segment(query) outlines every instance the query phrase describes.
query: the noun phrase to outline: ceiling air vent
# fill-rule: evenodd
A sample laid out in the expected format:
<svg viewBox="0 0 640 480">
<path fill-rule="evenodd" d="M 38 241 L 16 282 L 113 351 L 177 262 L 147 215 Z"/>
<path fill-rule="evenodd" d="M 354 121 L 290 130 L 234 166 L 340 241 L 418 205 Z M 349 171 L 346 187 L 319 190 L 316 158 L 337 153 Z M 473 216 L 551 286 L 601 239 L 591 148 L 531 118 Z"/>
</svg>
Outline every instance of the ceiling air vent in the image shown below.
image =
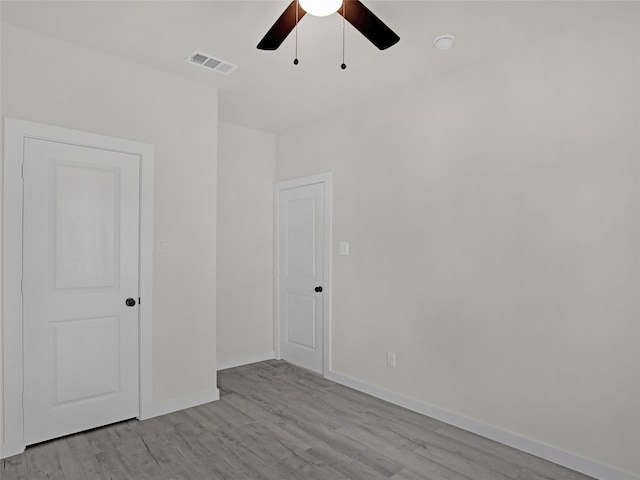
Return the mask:
<svg viewBox="0 0 640 480">
<path fill-rule="evenodd" d="M 207 54 L 197 51 L 195 51 L 185 59 L 186 62 L 201 66 L 201 67 L 210 69 L 219 73 L 226 75 L 228 75 L 234 71 L 238 67 L 235 65 Z"/>
</svg>

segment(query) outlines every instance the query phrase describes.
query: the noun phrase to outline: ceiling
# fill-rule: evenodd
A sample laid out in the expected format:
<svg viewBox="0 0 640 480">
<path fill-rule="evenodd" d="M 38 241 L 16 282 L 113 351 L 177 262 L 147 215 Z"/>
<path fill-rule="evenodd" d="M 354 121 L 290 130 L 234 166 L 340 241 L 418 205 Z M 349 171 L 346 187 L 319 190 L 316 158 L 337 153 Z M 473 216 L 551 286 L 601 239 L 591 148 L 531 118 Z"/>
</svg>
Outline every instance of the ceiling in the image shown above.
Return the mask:
<svg viewBox="0 0 640 480">
<path fill-rule="evenodd" d="M 292 33 L 277 51 L 256 50 L 256 44 L 286 7 L 290 0 L 164 1 L 18 1 L 2 0 L 2 21 L 220 88 L 219 113 L 221 120 L 275 133 L 284 132 L 347 107 L 353 108 L 414 84 L 426 84 L 437 81 L 447 72 L 499 54 L 505 38 L 517 31 L 518 25 L 511 20 L 503 2 L 487 2 L 363 0 L 366 5 L 402 38 L 399 43 L 384 51 L 379 51 L 348 23 L 346 30 L 346 70 L 342 70 L 342 17 L 336 14 L 328 17 L 305 16 L 299 25 L 298 38 L 299 65 L 294 66 L 295 40 Z M 240 66 L 231 75 L 226 76 L 183 61 L 195 49 Z M 452 49 L 445 52 L 437 50 L 432 43 L 435 36 L 451 32 L 458 39 Z"/>
</svg>

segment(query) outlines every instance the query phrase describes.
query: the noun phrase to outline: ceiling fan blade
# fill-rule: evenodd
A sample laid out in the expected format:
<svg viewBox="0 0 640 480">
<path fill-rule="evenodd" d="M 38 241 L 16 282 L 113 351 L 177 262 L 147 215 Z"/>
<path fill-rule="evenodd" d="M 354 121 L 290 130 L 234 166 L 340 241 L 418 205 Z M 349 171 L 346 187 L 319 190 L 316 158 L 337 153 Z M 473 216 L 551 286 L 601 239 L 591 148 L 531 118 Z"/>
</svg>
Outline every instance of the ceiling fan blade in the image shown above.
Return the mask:
<svg viewBox="0 0 640 480">
<path fill-rule="evenodd" d="M 296 9 L 298 12 L 298 22 L 307 13 L 298 5 L 297 7 L 297 0 L 293 0 L 273 25 L 257 46 L 258 49 L 265 50 L 276 50 L 283 42 L 296 25 Z"/>
<path fill-rule="evenodd" d="M 386 49 L 397 43 L 401 38 L 394 32 L 364 5 L 358 0 L 344 0 L 342 8 L 338 12 L 379 49 L 382 50 Z"/>
</svg>

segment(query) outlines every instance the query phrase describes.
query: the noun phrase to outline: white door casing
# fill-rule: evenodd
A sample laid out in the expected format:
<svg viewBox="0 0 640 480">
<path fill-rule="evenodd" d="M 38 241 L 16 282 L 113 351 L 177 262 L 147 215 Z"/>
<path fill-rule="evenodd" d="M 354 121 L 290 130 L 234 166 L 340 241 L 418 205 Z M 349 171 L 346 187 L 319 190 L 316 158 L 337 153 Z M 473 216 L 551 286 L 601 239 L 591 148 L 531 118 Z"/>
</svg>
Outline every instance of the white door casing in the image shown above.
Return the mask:
<svg viewBox="0 0 640 480">
<path fill-rule="evenodd" d="M 275 230 L 276 235 L 275 250 L 275 338 L 277 357 L 320 373 L 330 372 L 330 276 L 331 174 L 323 174 L 276 184 L 275 201 Z"/>
<path fill-rule="evenodd" d="M 139 277 L 136 289 L 142 300 L 137 310 L 137 353 L 139 369 L 136 373 L 138 403 L 135 415 L 142 419 L 152 415 L 152 286 L 153 234 L 153 145 L 6 117 L 4 123 L 3 203 L 3 363 L 3 437 L 0 442 L 0 459 L 23 452 L 26 445 L 25 440 L 23 398 L 24 386 L 23 367 L 23 300 L 22 296 L 23 256 L 27 252 L 23 250 L 23 185 L 22 172 L 26 146 L 32 141 L 46 141 L 108 152 L 119 152 L 136 163 L 139 176 L 138 248 L 137 259 Z M 60 394 L 66 394 L 69 401 L 72 395 L 91 397 L 108 396 L 108 392 L 99 392 L 107 382 L 83 385 L 84 391 L 72 391 L 71 384 L 64 384 Z M 89 337 L 104 334 L 113 342 L 114 320 L 104 320 L 100 313 L 94 323 L 101 325 L 91 333 L 91 321 L 85 323 L 85 332 Z M 62 286 L 73 287 L 81 272 L 71 270 L 57 278 Z M 57 327 L 62 341 L 71 339 L 69 327 L 72 323 L 60 322 Z M 68 168 L 62 176 L 72 183 L 79 172 Z M 74 373 L 68 362 L 66 375 L 84 374 L 79 366 Z M 94 290 L 105 289 L 104 284 L 107 277 L 103 275 L 102 284 Z M 110 182 L 96 181 L 104 186 Z M 59 359 L 64 363 L 69 357 Z"/>
<path fill-rule="evenodd" d="M 138 303 L 139 159 L 137 155 L 39 139 L 27 138 L 24 143 L 23 311 L 24 357 L 24 438 L 27 445 L 36 443 L 138 416 Z"/>
</svg>

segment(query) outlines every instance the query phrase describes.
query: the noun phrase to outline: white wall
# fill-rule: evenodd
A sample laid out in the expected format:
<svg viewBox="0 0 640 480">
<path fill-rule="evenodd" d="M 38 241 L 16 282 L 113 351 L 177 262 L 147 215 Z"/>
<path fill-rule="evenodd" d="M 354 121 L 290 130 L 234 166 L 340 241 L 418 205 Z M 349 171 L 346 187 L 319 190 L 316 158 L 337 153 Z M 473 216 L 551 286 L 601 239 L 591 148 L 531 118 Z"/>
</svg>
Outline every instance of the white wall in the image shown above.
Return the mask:
<svg viewBox="0 0 640 480">
<path fill-rule="evenodd" d="M 505 55 L 495 62 L 483 60 L 451 72 L 435 81 L 416 79 L 416 87 L 397 93 L 383 92 L 369 104 L 277 138 L 276 181 L 332 170 L 334 177 L 334 252 L 339 241 L 350 241 L 351 255 L 333 257 L 332 370 L 344 376 L 579 456 L 616 470 L 640 476 L 639 212 L 640 52 L 639 4 L 630 2 L 552 2 L 539 9 L 532 3 L 504 2 L 500 7 L 506 21 L 518 22 L 521 37 L 505 40 Z M 391 369 L 385 365 L 388 350 L 397 353 L 397 368 Z M 478 22 L 482 22 L 484 2 L 478 2 Z M 511 42 L 524 49 L 509 51 Z"/>
<path fill-rule="evenodd" d="M 217 119 L 218 93 L 216 89 L 2 23 L 2 115 L 140 141 L 155 145 L 154 237 L 167 240 L 167 254 L 154 253 L 153 344 L 154 403 L 175 402 L 202 393 L 216 393 L 216 277 L 216 247 Z"/>
<path fill-rule="evenodd" d="M 234 366 L 273 357 L 273 190 L 275 170 L 275 136 L 256 130 L 221 122 L 219 128 L 218 173 L 218 226 L 217 249 L 218 256 L 217 271 L 218 298 L 217 307 L 217 356 L 219 369 Z"/>
</svg>

